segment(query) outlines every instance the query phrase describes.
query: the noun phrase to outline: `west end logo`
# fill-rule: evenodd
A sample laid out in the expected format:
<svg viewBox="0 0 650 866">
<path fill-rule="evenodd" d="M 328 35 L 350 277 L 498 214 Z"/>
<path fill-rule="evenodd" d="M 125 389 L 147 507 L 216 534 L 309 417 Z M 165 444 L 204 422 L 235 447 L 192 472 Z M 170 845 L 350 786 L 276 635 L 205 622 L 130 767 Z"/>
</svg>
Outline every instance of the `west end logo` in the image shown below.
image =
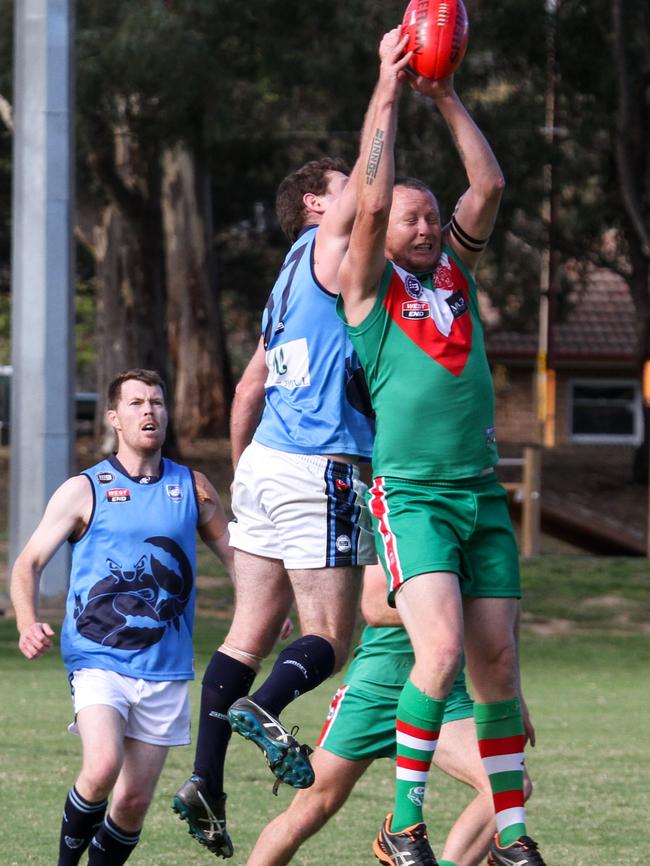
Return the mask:
<svg viewBox="0 0 650 866">
<path fill-rule="evenodd" d="M 404 284 L 406 292 L 411 298 L 416 299 L 420 298 L 424 291 L 422 286 L 417 278 L 411 275 L 407 275 Z"/>
</svg>

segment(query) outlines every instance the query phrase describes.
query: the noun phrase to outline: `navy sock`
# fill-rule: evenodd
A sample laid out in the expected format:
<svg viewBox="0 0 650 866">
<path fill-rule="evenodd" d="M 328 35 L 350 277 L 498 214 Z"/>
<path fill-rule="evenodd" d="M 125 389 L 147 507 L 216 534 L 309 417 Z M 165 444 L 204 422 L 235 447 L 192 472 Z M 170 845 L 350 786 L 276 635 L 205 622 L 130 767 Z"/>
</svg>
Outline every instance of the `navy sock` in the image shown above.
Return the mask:
<svg viewBox="0 0 650 866">
<path fill-rule="evenodd" d="M 102 824 L 91 840 L 89 852 L 88 866 L 122 866 L 133 851 L 140 838 L 140 831 L 133 832 L 125 831 L 113 822 L 108 814 Z"/>
<path fill-rule="evenodd" d="M 256 672 L 247 665 L 217 650 L 208 664 L 202 681 L 201 702 L 194 768 L 194 773 L 204 779 L 209 793 L 213 796 L 219 796 L 223 791 L 224 766 L 226 753 L 232 731 L 227 718 L 227 710 L 238 699 L 249 694 Z"/>
<path fill-rule="evenodd" d="M 334 650 L 328 641 L 316 635 L 307 635 L 298 639 L 280 652 L 269 676 L 256 692 L 251 696 L 254 701 L 276 716 L 294 699 L 315 688 L 332 674 L 336 660 Z"/>
<path fill-rule="evenodd" d="M 74 786 L 69 792 L 65 803 L 61 827 L 58 866 L 77 866 L 81 857 L 93 836 L 103 820 L 107 805 L 107 799 L 100 802 L 93 803 L 83 799 Z"/>
</svg>

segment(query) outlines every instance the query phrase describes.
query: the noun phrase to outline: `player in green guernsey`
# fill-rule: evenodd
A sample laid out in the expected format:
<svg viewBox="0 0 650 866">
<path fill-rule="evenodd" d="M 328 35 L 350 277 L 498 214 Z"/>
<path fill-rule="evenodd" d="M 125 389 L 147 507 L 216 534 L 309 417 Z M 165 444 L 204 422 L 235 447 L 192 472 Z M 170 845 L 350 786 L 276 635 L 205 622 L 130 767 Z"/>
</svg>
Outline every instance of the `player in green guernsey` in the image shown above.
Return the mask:
<svg viewBox="0 0 650 866">
<path fill-rule="evenodd" d="M 519 697 L 518 649 L 515 634 L 520 592 L 517 552 L 505 495 L 493 472 L 497 459 L 493 413 L 494 399 L 477 302 L 474 272 L 494 224 L 505 182 L 494 153 L 456 94 L 452 78 L 437 81 L 409 77 L 411 87 L 430 100 L 446 122 L 470 184 L 457 203 L 450 225 L 443 230 L 434 193 L 418 180 L 394 178 L 394 148 L 399 100 L 406 76 L 397 64 L 382 64 L 374 115 L 374 133 L 362 145 L 357 211 L 349 246 L 339 272 L 339 309 L 364 369 L 376 418 L 376 440 L 373 455 L 374 480 L 369 497 L 379 553 L 388 578 L 389 602 L 396 605 L 414 647 L 415 663 L 399 699 L 396 726 L 397 751 L 395 803 L 372 847 L 380 862 L 397 866 L 436 866 L 422 818 L 422 797 L 413 794 L 424 789 L 437 743 L 447 697 L 465 654 L 475 693 L 475 716 L 479 747 L 492 790 L 497 829 L 487 860 L 490 866 L 544 866 L 536 844 L 526 833 L 523 787 L 524 728 Z M 404 53 L 406 40 L 382 41 L 380 52 Z"/>
<path fill-rule="evenodd" d="M 314 786 L 296 794 L 289 806 L 263 830 L 246 862 L 248 866 L 284 866 L 294 859 L 299 848 L 307 839 L 320 830 L 345 803 L 353 788 L 376 758 L 395 758 L 395 714 L 400 692 L 413 665 L 413 652 L 397 611 L 386 604 L 385 579 L 379 565 L 365 568 L 360 611 L 368 623 L 346 673 L 344 684 L 334 694 L 312 761 L 316 777 Z M 475 795 L 451 827 L 445 840 L 440 866 L 474 866 L 484 859 L 494 832 L 494 818 L 488 781 L 481 764 L 473 721 L 473 707 L 461 670 L 447 699 L 440 737 L 434 760 L 439 769 L 474 789 Z M 527 719 L 527 732 L 534 742 L 534 728 Z M 533 788 L 527 779 L 526 796 Z M 335 851 L 330 850 L 330 859 L 336 859 Z"/>
</svg>

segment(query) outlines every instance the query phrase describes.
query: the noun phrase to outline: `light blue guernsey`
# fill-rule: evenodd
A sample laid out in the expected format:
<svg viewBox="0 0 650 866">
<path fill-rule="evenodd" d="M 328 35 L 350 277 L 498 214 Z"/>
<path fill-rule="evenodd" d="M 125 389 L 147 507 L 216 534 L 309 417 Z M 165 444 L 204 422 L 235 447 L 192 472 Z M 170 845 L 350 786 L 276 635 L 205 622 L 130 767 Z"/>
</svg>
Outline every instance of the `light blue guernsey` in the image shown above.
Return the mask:
<svg viewBox="0 0 650 866">
<path fill-rule="evenodd" d="M 316 225 L 304 229 L 289 251 L 264 311 L 262 326 L 268 371 L 265 408 L 254 438 L 263 445 L 283 451 L 306 454 L 348 454 L 367 458 L 371 457 L 374 428 L 365 383 L 358 359 L 341 321 L 336 314 L 336 296 L 321 286 L 314 275 L 313 260 Z"/>
<path fill-rule="evenodd" d="M 156 479 L 129 477 L 116 458 L 112 457 L 102 461 L 84 472 L 92 487 L 94 500 L 93 513 L 84 535 L 72 545 L 72 565 L 66 612 L 61 638 L 61 651 L 64 663 L 69 672 L 86 667 L 110 670 L 129 676 L 151 680 L 185 680 L 193 678 L 192 630 L 194 614 L 195 586 L 196 530 L 199 513 L 192 472 L 187 468 L 164 458 L 161 463 L 161 476 Z"/>
</svg>

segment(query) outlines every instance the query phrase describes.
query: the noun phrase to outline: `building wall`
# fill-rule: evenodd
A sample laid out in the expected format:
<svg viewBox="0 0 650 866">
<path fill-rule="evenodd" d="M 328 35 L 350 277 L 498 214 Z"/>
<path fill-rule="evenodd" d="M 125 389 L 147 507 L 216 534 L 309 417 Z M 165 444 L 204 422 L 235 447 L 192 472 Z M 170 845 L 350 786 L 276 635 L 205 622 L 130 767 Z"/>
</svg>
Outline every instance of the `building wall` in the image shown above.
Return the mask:
<svg viewBox="0 0 650 866">
<path fill-rule="evenodd" d="M 505 365 L 495 364 L 493 370 L 496 400 L 496 424 L 497 440 L 499 444 L 518 444 L 536 441 L 537 436 L 536 413 L 534 398 L 534 373 L 529 369 L 506 368 Z"/>
<path fill-rule="evenodd" d="M 538 433 L 536 417 L 537 412 L 535 393 L 535 372 L 529 368 L 509 367 L 499 363 L 493 363 L 493 371 L 496 399 L 496 419 L 497 441 L 502 444 L 523 444 L 537 441 Z M 559 446 L 572 444 L 576 447 L 585 447 L 581 444 L 571 442 L 570 393 L 570 383 L 577 379 L 618 379 L 633 380 L 636 376 L 628 369 L 615 370 L 608 369 L 577 369 L 561 370 L 556 373 L 555 444 Z"/>
</svg>

